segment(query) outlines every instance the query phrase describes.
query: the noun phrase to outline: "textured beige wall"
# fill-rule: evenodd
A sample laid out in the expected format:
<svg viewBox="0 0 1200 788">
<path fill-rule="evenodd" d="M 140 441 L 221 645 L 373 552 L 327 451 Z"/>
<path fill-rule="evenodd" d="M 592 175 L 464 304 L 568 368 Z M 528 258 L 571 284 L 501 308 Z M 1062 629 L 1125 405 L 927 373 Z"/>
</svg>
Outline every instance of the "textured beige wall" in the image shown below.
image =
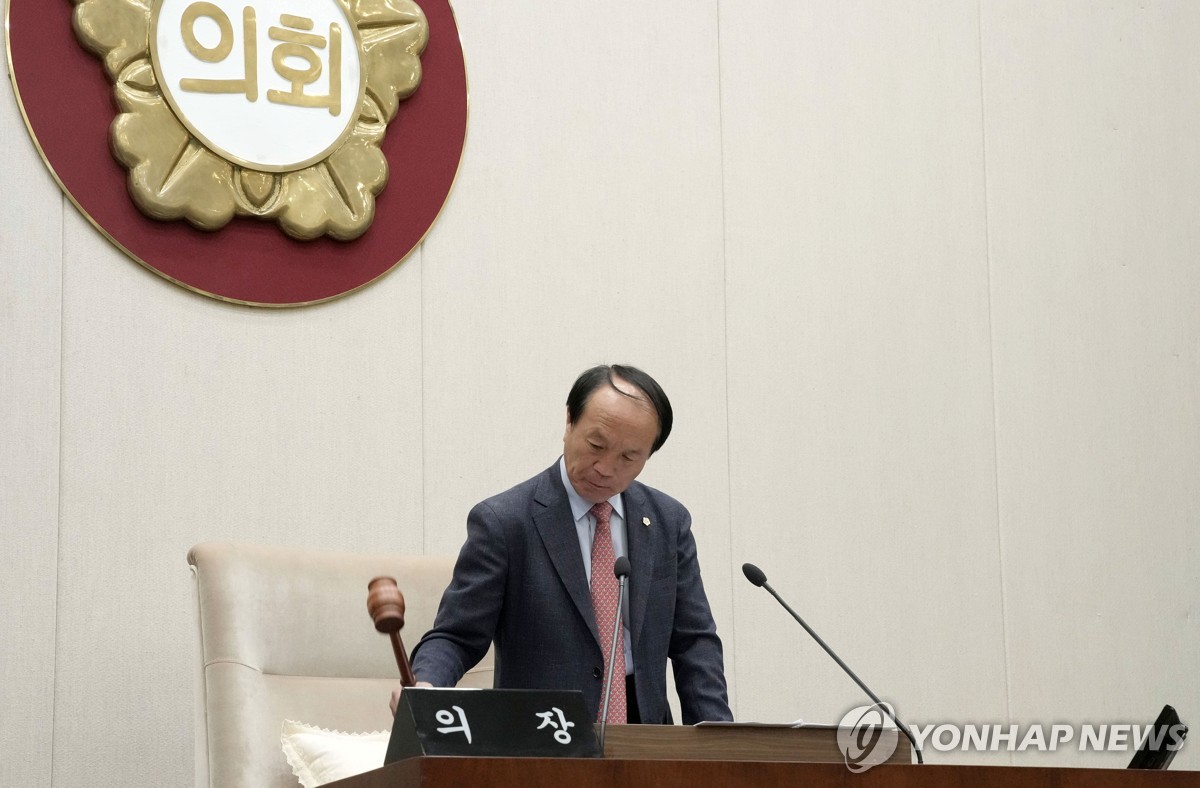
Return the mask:
<svg viewBox="0 0 1200 788">
<path fill-rule="evenodd" d="M 721 45 L 725 170 L 730 465 L 735 557 L 759 564 L 777 588 L 874 689 L 915 721 L 1007 717 L 1000 557 L 997 552 L 996 484 L 977 15 L 973 3 L 839 5 L 811 4 L 776 14 L 777 3 L 760 0 L 723 15 Z M 735 588 L 737 682 L 742 715 L 837 721 L 862 695 L 769 597 L 742 580 Z M 775 675 L 783 663 L 795 690 L 780 691 Z"/>
<path fill-rule="evenodd" d="M 0 542 L 9 566 L 1 575 L 0 784 L 190 784 L 192 640 L 186 549 L 199 540 L 233 538 L 354 550 L 454 552 L 470 504 L 549 465 L 559 445 L 566 385 L 587 364 L 628 359 L 654 372 L 673 396 L 678 430 L 644 476 L 693 508 L 709 594 L 726 644 L 735 710 L 740 719 L 834 721 L 861 700 L 857 689 L 737 567 L 752 560 L 874 688 L 914 722 L 1147 721 L 1165 701 L 1197 714 L 1200 422 L 1200 6 L 1188 3 L 666 1 L 590 4 L 456 2 L 471 86 L 470 128 L 460 177 L 436 229 L 402 267 L 358 295 L 305 310 L 265 311 L 229 306 L 177 289 L 121 256 L 63 201 L 28 140 L 11 92 L 0 103 L 0 142 L 9 156 L 0 203 Z M 1124 756 L 930 754 L 931 761 L 1122 765 Z M 1194 749 L 1176 767 L 1200 768 Z"/>
<path fill-rule="evenodd" d="M 1010 708 L 1014 719 L 1139 719 L 1167 701 L 1195 722 L 1200 716 L 1200 583 L 1200 164 L 1200 4 L 1094 4 L 1081 1 L 1047 6 L 1037 2 L 989 7 L 983 18 L 993 306 L 996 416 Z M 1193 744 L 1176 762 L 1200 770 L 1200 749 Z M 1099 765 L 1123 765 L 1124 758 L 1093 756 Z"/>
<path fill-rule="evenodd" d="M 58 501 L 61 351 L 62 224 L 65 200 L 30 145 L 16 102 L 9 95 L 0 101 L 0 148 L 8 153 L 0 193 L 0 440 L 0 552 L 6 565 L 0 573 L 0 621 L 5 629 L 0 641 L 0 765 L 0 784 L 37 786 L 51 784 L 58 564 Z"/>
</svg>

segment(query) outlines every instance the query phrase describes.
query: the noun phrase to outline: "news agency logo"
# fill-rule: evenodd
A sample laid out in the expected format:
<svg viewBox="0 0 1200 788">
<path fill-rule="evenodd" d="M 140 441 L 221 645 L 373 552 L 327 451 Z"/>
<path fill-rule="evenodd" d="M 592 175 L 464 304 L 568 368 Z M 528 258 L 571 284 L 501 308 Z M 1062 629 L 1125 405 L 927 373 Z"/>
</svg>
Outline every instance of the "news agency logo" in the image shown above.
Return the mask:
<svg viewBox="0 0 1200 788">
<path fill-rule="evenodd" d="M 1065 724 L 1037 724 L 1023 725 L 1009 723 L 1005 724 L 968 724 L 962 725 L 940 724 L 913 725 L 912 731 L 917 743 L 922 749 L 931 748 L 938 752 L 1054 752 L 1073 748 L 1080 752 L 1131 752 L 1144 743 L 1154 750 L 1177 751 L 1183 747 L 1188 727 L 1182 724 L 1162 726 L 1115 723 L 1071 725 Z"/>
<path fill-rule="evenodd" d="M 860 773 L 887 761 L 896 750 L 899 733 L 892 723 L 892 708 L 887 703 L 856 707 L 843 716 L 838 727 L 837 739 L 847 767 L 852 773 Z"/>
<path fill-rule="evenodd" d="M 925 751 L 932 749 L 937 752 L 1052 752 L 1069 749 L 1085 752 L 1132 752 L 1144 744 L 1156 751 L 1178 752 L 1183 747 L 1188 730 L 1186 725 L 1157 726 L 1120 723 L 1068 725 L 1064 724 L 913 724 L 911 728 L 916 745 Z M 891 706 L 886 703 L 855 707 L 842 717 L 836 739 L 850 772 L 860 773 L 889 760 L 896 750 L 900 733 L 894 725 Z"/>
</svg>

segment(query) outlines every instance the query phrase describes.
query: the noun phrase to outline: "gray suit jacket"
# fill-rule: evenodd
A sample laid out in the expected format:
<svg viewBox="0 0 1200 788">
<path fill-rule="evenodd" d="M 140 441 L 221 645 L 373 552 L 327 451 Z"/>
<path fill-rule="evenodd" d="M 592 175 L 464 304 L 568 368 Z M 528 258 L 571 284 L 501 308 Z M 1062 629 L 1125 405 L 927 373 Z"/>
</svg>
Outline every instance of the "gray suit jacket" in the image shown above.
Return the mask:
<svg viewBox="0 0 1200 788">
<path fill-rule="evenodd" d="M 458 558 L 451 584 L 444 593 L 434 626 L 412 650 L 415 677 L 438 686 L 453 686 L 496 642 L 496 687 L 507 688 L 582 689 L 589 713 L 595 717 L 601 703 L 604 655 L 611 635 L 598 633 L 572 513 L 557 462 L 541 474 L 475 506 L 468 516 L 468 536 Z M 672 660 L 684 723 L 733 719 L 728 705 L 721 646 L 701 580 L 689 512 L 675 499 L 635 481 L 624 494 L 631 576 L 628 583 L 630 627 L 639 711 L 643 723 L 671 723 L 666 694 L 666 660 Z"/>
</svg>

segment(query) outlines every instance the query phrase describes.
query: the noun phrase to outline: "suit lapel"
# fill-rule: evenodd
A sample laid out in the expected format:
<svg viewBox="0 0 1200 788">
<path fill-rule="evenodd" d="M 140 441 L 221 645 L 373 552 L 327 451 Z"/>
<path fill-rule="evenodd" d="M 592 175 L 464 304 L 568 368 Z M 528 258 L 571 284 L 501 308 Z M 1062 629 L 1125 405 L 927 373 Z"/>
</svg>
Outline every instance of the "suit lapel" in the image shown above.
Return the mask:
<svg viewBox="0 0 1200 788">
<path fill-rule="evenodd" d="M 631 575 L 628 588 L 629 597 L 630 629 L 632 644 L 636 647 L 640 639 L 640 631 L 644 620 L 652 571 L 655 558 L 654 541 L 655 533 L 653 524 L 648 527 L 643 523 L 648 514 L 648 502 L 640 486 L 635 482 L 624 494 L 625 513 L 628 555 L 631 566 Z"/>
<path fill-rule="evenodd" d="M 533 516 L 535 526 L 554 567 L 568 593 L 597 642 L 601 643 L 597 627 L 573 516 L 557 463 L 542 474 L 534 499 L 536 505 Z"/>
</svg>

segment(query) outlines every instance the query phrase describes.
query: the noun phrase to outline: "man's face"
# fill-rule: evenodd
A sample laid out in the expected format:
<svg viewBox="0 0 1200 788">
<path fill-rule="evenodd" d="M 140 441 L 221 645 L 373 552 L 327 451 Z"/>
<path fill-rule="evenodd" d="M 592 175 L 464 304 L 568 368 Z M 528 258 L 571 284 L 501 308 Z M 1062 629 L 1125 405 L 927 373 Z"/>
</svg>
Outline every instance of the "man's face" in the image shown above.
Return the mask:
<svg viewBox="0 0 1200 788">
<path fill-rule="evenodd" d="M 649 457 L 659 429 L 657 416 L 653 408 L 638 390 L 620 378 L 614 378 L 615 385 L 637 398 L 626 396 L 605 383 L 592 393 L 575 424 L 568 419 L 564 436 L 564 456 L 568 478 L 580 496 L 591 503 L 598 503 L 624 491 L 640 473 Z"/>
</svg>

